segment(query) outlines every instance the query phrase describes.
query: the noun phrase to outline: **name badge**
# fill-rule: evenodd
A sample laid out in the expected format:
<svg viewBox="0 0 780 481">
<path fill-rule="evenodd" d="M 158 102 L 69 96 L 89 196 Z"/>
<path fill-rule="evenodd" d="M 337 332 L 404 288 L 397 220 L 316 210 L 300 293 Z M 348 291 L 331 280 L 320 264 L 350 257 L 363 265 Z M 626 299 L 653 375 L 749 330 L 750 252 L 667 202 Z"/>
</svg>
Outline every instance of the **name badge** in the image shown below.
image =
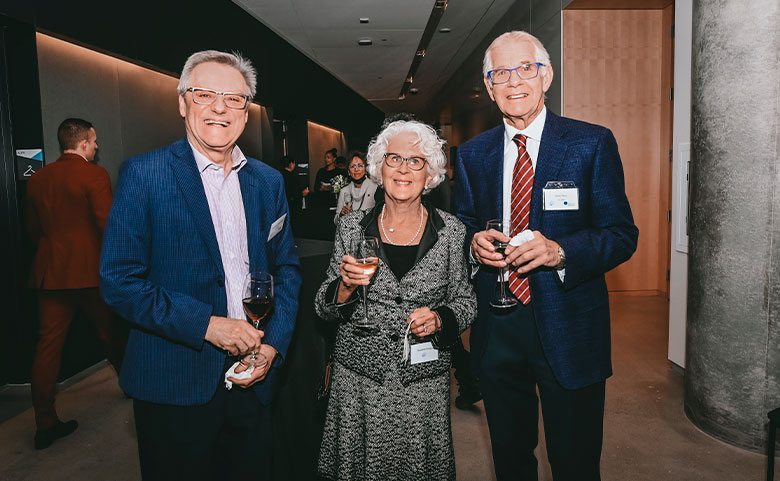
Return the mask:
<svg viewBox="0 0 780 481">
<path fill-rule="evenodd" d="M 280 218 L 273 222 L 270 228 L 268 237 L 267 241 L 270 241 L 274 237 L 280 232 L 282 231 L 287 214 L 283 214 Z"/>
<path fill-rule="evenodd" d="M 545 211 L 568 210 L 578 210 L 578 189 L 572 181 L 548 181 L 543 190 L 543 208 Z"/>
<path fill-rule="evenodd" d="M 434 361 L 439 359 L 439 354 L 438 350 L 434 348 L 431 342 L 425 342 L 411 345 L 411 351 L 410 364 L 412 365 L 427 362 Z"/>
</svg>

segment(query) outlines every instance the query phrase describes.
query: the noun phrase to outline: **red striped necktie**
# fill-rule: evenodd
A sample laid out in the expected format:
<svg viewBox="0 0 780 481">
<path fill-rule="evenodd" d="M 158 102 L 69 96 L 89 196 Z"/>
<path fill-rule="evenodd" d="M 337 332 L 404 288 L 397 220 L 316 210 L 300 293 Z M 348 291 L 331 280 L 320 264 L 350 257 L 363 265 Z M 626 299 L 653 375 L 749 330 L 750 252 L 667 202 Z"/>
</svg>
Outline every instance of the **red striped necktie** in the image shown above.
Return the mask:
<svg viewBox="0 0 780 481">
<path fill-rule="evenodd" d="M 521 134 L 517 134 L 512 138 L 518 147 L 518 156 L 513 169 L 510 209 L 510 238 L 528 228 L 530 219 L 530 207 L 534 176 L 532 161 L 526 147 L 527 137 Z M 509 285 L 512 292 L 524 305 L 530 303 L 531 297 L 529 282 L 526 277 L 522 277 L 514 270 L 509 270 Z"/>
</svg>

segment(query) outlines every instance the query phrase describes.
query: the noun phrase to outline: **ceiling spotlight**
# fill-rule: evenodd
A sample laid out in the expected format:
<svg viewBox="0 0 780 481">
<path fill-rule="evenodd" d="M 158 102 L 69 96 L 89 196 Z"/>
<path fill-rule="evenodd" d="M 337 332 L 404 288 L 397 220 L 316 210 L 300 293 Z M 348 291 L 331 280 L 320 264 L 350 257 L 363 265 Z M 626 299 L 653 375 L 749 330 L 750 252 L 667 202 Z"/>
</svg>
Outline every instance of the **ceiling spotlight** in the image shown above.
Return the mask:
<svg viewBox="0 0 780 481">
<path fill-rule="evenodd" d="M 415 87 L 411 87 L 409 90 L 409 93 L 413 95 L 416 95 L 419 91 L 419 89 Z"/>
<path fill-rule="evenodd" d="M 358 19 L 361 24 L 365 24 L 369 23 L 369 18 L 367 17 L 362 17 Z"/>
<path fill-rule="evenodd" d="M 413 82 L 413 77 L 410 76 L 406 78 L 406 82 L 411 83 Z"/>
<path fill-rule="evenodd" d="M 417 56 L 424 57 L 426 53 L 426 51 L 425 49 L 420 49 L 422 50 L 418 50 L 416 53 Z"/>
<path fill-rule="evenodd" d="M 358 40 L 359 47 L 360 46 L 371 46 L 373 42 L 372 43 L 372 39 L 368 38 L 362 38 Z"/>
<path fill-rule="evenodd" d="M 405 99 L 405 95 L 399 95 L 398 100 L 403 100 Z"/>
<path fill-rule="evenodd" d="M 440 34 L 441 33 L 449 33 L 451 32 L 451 28 L 445 27 L 443 27 L 439 29 Z"/>
</svg>

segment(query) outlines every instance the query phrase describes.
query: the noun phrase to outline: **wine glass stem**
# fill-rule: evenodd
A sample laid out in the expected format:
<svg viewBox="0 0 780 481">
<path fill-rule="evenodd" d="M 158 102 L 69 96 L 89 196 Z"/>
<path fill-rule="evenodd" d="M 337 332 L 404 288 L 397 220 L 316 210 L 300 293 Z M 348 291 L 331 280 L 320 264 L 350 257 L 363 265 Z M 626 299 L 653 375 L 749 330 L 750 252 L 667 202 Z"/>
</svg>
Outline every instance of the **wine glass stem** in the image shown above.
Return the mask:
<svg viewBox="0 0 780 481">
<path fill-rule="evenodd" d="M 362 287 L 363 293 L 363 299 L 364 315 L 364 319 L 367 320 L 368 319 L 367 312 L 367 286 L 363 285 Z"/>
<path fill-rule="evenodd" d="M 506 298 L 505 287 L 504 268 L 499 268 L 500 274 L 500 295 L 501 299 L 505 299 Z"/>
</svg>

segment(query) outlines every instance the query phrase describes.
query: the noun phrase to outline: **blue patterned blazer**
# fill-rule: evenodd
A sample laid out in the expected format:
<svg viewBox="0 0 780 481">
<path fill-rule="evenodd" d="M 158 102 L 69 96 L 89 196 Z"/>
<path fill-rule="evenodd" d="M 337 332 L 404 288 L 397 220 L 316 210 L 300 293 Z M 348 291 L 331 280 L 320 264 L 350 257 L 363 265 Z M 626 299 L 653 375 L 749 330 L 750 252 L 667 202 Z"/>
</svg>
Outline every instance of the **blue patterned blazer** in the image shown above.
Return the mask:
<svg viewBox="0 0 780 481">
<path fill-rule="evenodd" d="M 203 404 L 212 397 L 223 378 L 227 353 L 204 340 L 210 316 L 227 316 L 227 305 L 223 266 L 204 188 L 188 140 L 184 138 L 171 145 L 126 160 L 122 165 L 116 193 L 104 235 L 100 273 L 102 295 L 107 303 L 133 324 L 120 376 L 120 387 L 134 398 L 162 404 L 181 405 Z M 271 401 L 278 365 L 285 357 L 295 324 L 301 276 L 288 216 L 281 231 L 268 241 L 270 225 L 288 212 L 282 176 L 274 169 L 250 157 L 238 174 L 245 210 L 250 270 L 262 270 L 274 274 L 276 305 L 262 341 L 275 347 L 279 354 L 268 376 L 254 388 L 259 399 L 266 404 Z"/>
<path fill-rule="evenodd" d="M 609 308 L 605 273 L 630 258 L 636 248 L 638 233 L 625 192 L 622 166 L 614 136 L 604 127 L 557 116 L 548 109 L 536 167 L 531 201 L 530 228 L 559 243 L 566 253 L 565 277 L 563 283 L 554 269 L 542 268 L 535 270 L 529 277 L 533 308 L 541 343 L 548 361 L 559 383 L 566 389 L 577 389 L 605 379 L 612 375 Z M 504 129 L 503 124 L 467 141 L 459 148 L 455 172 L 455 214 L 467 227 L 465 248 L 468 253 L 473 234 L 483 230 L 488 220 L 502 217 L 502 193 Z M 480 266 L 475 277 L 478 305 L 478 317 L 471 334 L 472 358 L 477 373 L 487 339 L 490 307 L 489 301 L 494 291 L 497 274 L 495 269 Z M 573 181 L 579 190 L 579 210 L 563 211 L 543 211 L 542 191 L 548 181 Z"/>
</svg>

